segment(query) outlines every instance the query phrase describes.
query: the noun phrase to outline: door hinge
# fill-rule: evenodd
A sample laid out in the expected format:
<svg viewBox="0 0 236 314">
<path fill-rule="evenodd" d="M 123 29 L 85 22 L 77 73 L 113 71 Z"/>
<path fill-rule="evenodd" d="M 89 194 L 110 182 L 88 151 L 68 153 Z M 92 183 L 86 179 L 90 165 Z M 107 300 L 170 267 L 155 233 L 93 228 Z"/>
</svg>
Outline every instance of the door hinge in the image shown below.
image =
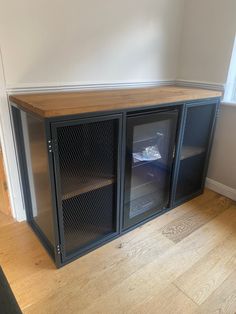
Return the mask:
<svg viewBox="0 0 236 314">
<path fill-rule="evenodd" d="M 49 139 L 48 142 L 48 149 L 49 153 L 54 153 L 56 151 L 57 147 L 57 143 L 56 139 L 52 140 L 54 139 Z"/>
<path fill-rule="evenodd" d="M 49 153 L 52 153 L 53 151 L 53 146 L 52 141 L 50 138 L 48 141 L 48 149 Z"/>
<path fill-rule="evenodd" d="M 57 254 L 60 255 L 61 253 L 61 247 L 58 243 L 57 248 Z"/>
</svg>

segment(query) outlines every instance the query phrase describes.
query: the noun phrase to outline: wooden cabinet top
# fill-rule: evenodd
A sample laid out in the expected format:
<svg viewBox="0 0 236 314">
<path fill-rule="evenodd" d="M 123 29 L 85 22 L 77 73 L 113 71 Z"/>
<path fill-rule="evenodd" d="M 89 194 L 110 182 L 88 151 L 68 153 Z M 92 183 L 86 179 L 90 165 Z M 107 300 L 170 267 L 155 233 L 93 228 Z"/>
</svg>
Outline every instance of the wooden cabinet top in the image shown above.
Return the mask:
<svg viewBox="0 0 236 314">
<path fill-rule="evenodd" d="M 29 112 L 36 114 L 41 117 L 48 118 L 89 113 L 108 111 L 130 109 L 134 109 L 147 106 L 156 106 L 170 103 L 183 102 L 213 98 L 217 98 L 222 96 L 221 92 L 202 89 L 187 88 L 172 86 L 167 86 L 163 87 L 128 89 L 121 89 L 98 91 L 63 92 L 58 92 L 31 94 L 10 95 L 10 100 L 20 108 Z"/>
</svg>

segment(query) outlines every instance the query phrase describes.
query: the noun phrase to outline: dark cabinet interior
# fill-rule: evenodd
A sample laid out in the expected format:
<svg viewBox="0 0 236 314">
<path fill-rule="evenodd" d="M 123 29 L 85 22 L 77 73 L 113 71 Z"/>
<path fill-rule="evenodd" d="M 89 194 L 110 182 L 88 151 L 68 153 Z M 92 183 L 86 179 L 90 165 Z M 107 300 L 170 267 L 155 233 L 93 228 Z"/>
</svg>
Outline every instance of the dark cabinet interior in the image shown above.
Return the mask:
<svg viewBox="0 0 236 314">
<path fill-rule="evenodd" d="M 186 110 L 185 123 L 182 143 L 180 151 L 180 157 L 175 201 L 177 203 L 182 201 L 202 191 L 204 180 L 204 175 L 207 168 L 207 160 L 211 135 L 213 128 L 213 123 L 215 119 L 216 109 L 216 104 L 210 104 L 192 105 L 187 107 Z"/>
<path fill-rule="evenodd" d="M 154 214 L 167 208 L 169 203 L 171 175 L 172 173 L 174 148 L 175 144 L 178 116 L 178 110 L 172 110 L 156 112 L 145 114 L 129 116 L 127 119 L 126 144 L 125 192 L 124 213 L 124 228 L 127 228 L 138 223 Z"/>
<path fill-rule="evenodd" d="M 154 217 L 203 192 L 219 99 L 192 102 L 191 103 L 175 103 L 148 109 L 127 111 L 123 110 L 114 113 L 100 114 L 82 117 L 72 116 L 48 119 L 40 118 L 17 107 L 12 104 L 12 113 L 27 212 L 27 220 L 53 258 L 59 268 L 63 265 Z"/>
</svg>

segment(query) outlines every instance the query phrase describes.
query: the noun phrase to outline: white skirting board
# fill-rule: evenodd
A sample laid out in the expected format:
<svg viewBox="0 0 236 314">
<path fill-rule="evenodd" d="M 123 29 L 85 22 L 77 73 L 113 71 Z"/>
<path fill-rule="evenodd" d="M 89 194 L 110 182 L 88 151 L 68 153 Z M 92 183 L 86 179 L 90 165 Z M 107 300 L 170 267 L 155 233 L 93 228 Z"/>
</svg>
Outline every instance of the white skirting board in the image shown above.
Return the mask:
<svg viewBox="0 0 236 314">
<path fill-rule="evenodd" d="M 194 88 L 198 88 L 214 90 L 224 92 L 225 90 L 225 85 L 222 83 L 223 84 L 210 82 L 196 81 L 190 81 L 178 79 L 175 82 L 176 85 L 178 86 Z"/>
<path fill-rule="evenodd" d="M 236 189 L 234 189 L 216 181 L 209 178 L 206 179 L 206 184 L 205 186 L 210 189 L 233 200 L 236 201 Z"/>
</svg>

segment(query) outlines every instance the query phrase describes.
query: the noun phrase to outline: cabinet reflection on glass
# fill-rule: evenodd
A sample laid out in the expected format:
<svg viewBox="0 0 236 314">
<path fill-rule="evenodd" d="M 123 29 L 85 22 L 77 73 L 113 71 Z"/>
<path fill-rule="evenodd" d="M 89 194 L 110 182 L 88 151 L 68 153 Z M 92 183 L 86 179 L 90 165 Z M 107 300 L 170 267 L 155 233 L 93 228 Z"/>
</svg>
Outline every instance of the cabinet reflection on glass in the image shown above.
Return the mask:
<svg viewBox="0 0 236 314">
<path fill-rule="evenodd" d="M 125 198 L 124 219 L 124 228 L 127 228 L 138 223 L 147 217 L 151 216 L 167 207 L 169 202 L 170 190 L 170 181 L 172 169 L 177 124 L 178 114 L 178 110 L 169 110 L 164 112 L 158 112 L 140 115 L 134 115 L 129 117 L 127 123 L 127 149 L 126 162 Z"/>
</svg>

